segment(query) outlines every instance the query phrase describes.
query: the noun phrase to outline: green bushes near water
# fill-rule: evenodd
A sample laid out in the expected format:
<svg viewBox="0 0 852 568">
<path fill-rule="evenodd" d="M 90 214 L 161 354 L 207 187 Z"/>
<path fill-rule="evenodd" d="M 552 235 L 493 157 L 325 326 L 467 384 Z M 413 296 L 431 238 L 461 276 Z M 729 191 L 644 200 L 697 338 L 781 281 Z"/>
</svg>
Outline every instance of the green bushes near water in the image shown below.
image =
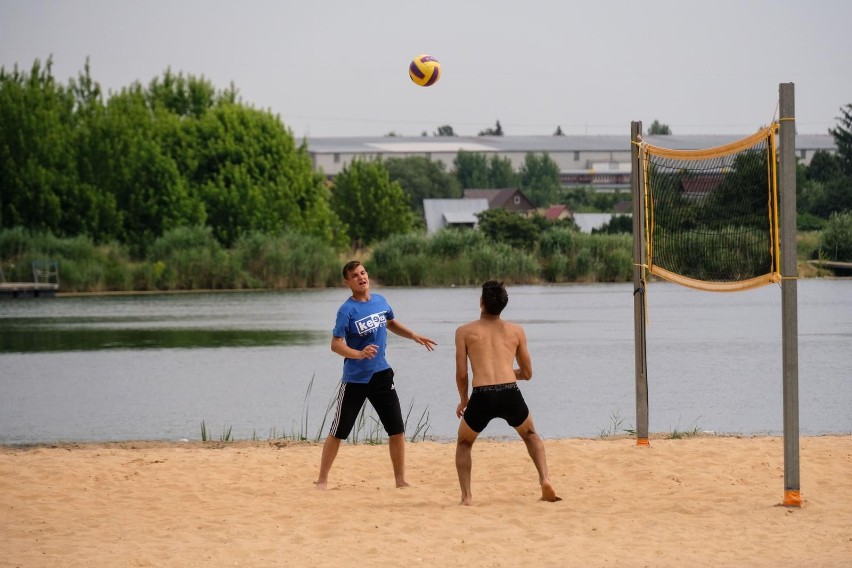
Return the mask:
<svg viewBox="0 0 852 568">
<path fill-rule="evenodd" d="M 845 262 L 852 262 L 852 211 L 833 212 L 821 231 L 800 231 L 797 235 L 797 256 L 799 260 L 827 260 Z"/>
<path fill-rule="evenodd" d="M 317 238 L 298 234 L 271 235 L 256 233 L 241 236 L 230 249 L 223 248 L 207 226 L 173 228 L 146 247 L 146 257 L 134 259 L 126 247 L 116 244 L 95 244 L 87 237 L 59 238 L 47 233 L 33 233 L 21 228 L 0 230 L 0 257 L 6 281 L 32 281 L 31 265 L 34 260 L 58 260 L 61 292 L 156 291 L 226 289 L 283 289 L 336 286 L 340 281 L 340 267 L 346 258 Z M 528 284 L 544 282 L 614 282 L 630 280 L 632 272 L 632 244 L 630 235 L 587 235 L 564 228 L 554 228 L 543 233 L 537 245 L 530 250 L 516 249 L 503 242 L 496 242 L 477 230 L 443 230 L 430 237 L 420 233 L 394 235 L 377 244 L 371 254 L 354 255 L 364 260 L 377 281 L 390 286 L 477 285 L 488 279 L 499 279 L 511 284 Z"/>
<path fill-rule="evenodd" d="M 632 280 L 632 236 L 628 234 L 588 234 L 576 232 L 566 228 L 555 228 L 542 233 L 539 246 L 544 281 L 556 283 L 569 282 L 622 282 Z"/>
<path fill-rule="evenodd" d="M 119 245 L 109 245 L 97 246 L 87 237 L 81 236 L 63 239 L 47 233 L 32 233 L 20 227 L 0 231 L 0 260 L 6 281 L 33 282 L 32 263 L 36 260 L 58 260 L 60 264 L 60 282 L 62 291 L 96 291 L 129 289 L 132 281 L 128 268 L 127 251 Z"/>
<path fill-rule="evenodd" d="M 293 234 L 269 235 L 254 233 L 240 237 L 231 249 L 223 249 L 208 227 L 185 227 L 171 230 L 154 243 L 148 252 L 146 265 L 149 272 L 136 289 L 141 289 L 153 280 L 155 289 L 168 290 L 223 289 L 285 289 L 328 286 L 338 282 L 339 260 L 334 251 L 319 239 L 311 236 Z"/>
<path fill-rule="evenodd" d="M 837 261 L 852 262 L 852 211 L 846 211 L 832 213 L 826 226 L 821 236 L 821 254 L 827 259 Z"/>
<path fill-rule="evenodd" d="M 341 278 L 341 262 L 339 256 L 319 239 L 295 234 L 287 234 L 277 237 L 270 237 L 260 234 L 254 234 L 243 238 L 236 244 L 236 250 L 242 269 L 258 281 L 251 281 L 252 287 L 287 288 L 321 287 L 339 285 Z"/>
<path fill-rule="evenodd" d="M 475 285 L 489 279 L 499 279 L 515 283 L 531 283 L 540 281 L 540 268 L 535 257 L 527 253 L 513 249 L 504 243 L 487 242 L 485 235 L 478 231 L 442 231 L 431 237 L 417 234 L 395 235 L 378 244 L 373 251 L 371 271 L 384 285 L 401 286 Z"/>
<path fill-rule="evenodd" d="M 541 232 L 535 246 L 519 249 L 495 240 L 478 230 L 443 230 L 431 236 L 415 233 L 394 235 L 377 244 L 372 251 L 343 256 L 316 237 L 291 233 L 276 235 L 253 233 L 241 236 L 230 249 L 223 248 L 207 226 L 173 228 L 149 245 L 145 258 L 133 258 L 127 247 L 117 244 L 95 244 L 87 237 L 60 238 L 48 233 L 34 233 L 20 227 L 0 230 L 0 268 L 6 281 L 32 282 L 32 261 L 41 260 L 59 261 L 60 292 L 157 291 L 225 289 L 286 289 L 339 286 L 340 268 L 345 261 L 355 257 L 365 262 L 375 280 L 387 286 L 420 286 L 477 285 L 488 279 L 499 279 L 511 284 L 586 282 L 626 282 L 632 279 L 632 237 L 627 234 L 584 234 L 565 227 L 554 227 Z M 797 252 L 801 263 L 813 258 L 850 259 L 852 216 L 847 213 L 834 215 L 823 232 L 804 232 L 797 235 Z M 737 257 L 751 258 L 750 249 L 737 251 Z M 678 258 L 690 258 L 689 250 L 681 250 Z"/>
<path fill-rule="evenodd" d="M 537 247 L 531 252 L 514 248 L 504 243 L 491 241 L 482 232 L 473 230 L 443 230 L 430 237 L 411 234 L 394 236 L 377 245 L 373 252 L 371 271 L 384 285 L 410 286 L 476 285 L 488 279 L 497 279 L 514 284 L 528 284 L 544 282 L 614 282 L 629 281 L 632 277 L 632 237 L 628 235 L 588 235 L 565 228 L 553 228 L 542 233 Z"/>
<path fill-rule="evenodd" d="M 144 259 L 132 259 L 126 247 L 117 244 L 95 245 L 88 237 L 59 238 L 47 233 L 32 233 L 19 227 L 0 231 L 0 260 L 6 281 L 33 281 L 31 265 L 34 260 L 56 260 L 59 264 L 60 292 L 155 291 L 218 289 L 282 289 L 332 285 L 339 282 L 339 257 L 333 250 L 316 237 L 295 234 L 273 235 L 249 234 L 238 240 L 232 248 L 225 250 L 213 236 L 210 227 L 173 228 L 151 244 Z"/>
</svg>

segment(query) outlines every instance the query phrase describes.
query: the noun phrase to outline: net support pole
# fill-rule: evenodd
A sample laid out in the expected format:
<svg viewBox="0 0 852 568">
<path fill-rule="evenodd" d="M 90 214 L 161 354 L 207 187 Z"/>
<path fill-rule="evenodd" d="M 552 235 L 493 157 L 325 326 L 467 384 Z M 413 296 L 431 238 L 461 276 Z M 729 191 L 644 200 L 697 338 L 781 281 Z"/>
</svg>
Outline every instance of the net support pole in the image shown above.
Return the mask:
<svg viewBox="0 0 852 568">
<path fill-rule="evenodd" d="M 784 476 L 784 506 L 801 507 L 802 501 L 800 488 L 798 372 L 797 272 L 796 235 L 796 179 L 794 83 L 781 83 L 779 87 L 780 134 L 779 179 L 782 310 L 783 387 Z"/>
<path fill-rule="evenodd" d="M 634 323 L 636 414 L 636 444 L 640 446 L 649 446 L 648 394 L 646 348 L 646 319 L 645 315 L 646 293 L 642 266 L 645 262 L 645 253 L 644 223 L 645 207 L 641 158 L 639 148 L 642 131 L 642 121 L 633 121 L 631 125 L 631 146 L 632 150 L 631 185 L 633 202 L 633 283 Z"/>
</svg>

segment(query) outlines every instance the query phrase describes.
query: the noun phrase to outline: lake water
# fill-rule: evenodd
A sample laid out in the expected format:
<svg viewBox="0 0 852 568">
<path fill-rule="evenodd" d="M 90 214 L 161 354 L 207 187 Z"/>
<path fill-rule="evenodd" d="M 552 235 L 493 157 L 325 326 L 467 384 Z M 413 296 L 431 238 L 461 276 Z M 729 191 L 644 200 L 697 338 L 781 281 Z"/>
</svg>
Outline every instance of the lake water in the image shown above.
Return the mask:
<svg viewBox="0 0 852 568">
<path fill-rule="evenodd" d="M 330 351 L 331 330 L 338 305 L 349 295 L 346 288 L 282 292 L 210 293 L 82 297 L 0 301 L 0 444 L 66 441 L 199 440 L 202 420 L 215 440 L 228 428 L 235 439 L 265 438 L 306 431 L 312 439 L 318 434 L 341 373 L 342 359 Z M 699 430 L 743 434 L 781 434 L 782 428 L 781 288 L 775 285 L 733 294 L 703 292 L 655 281 L 649 285 L 648 362 L 650 431 L 663 432 Z M 535 378 L 520 385 L 540 432 L 545 438 L 590 437 L 635 427 L 635 395 L 632 286 L 628 284 L 509 286 L 510 301 L 503 316 L 526 326 Z M 458 324 L 478 317 L 479 288 L 375 288 L 389 299 L 399 321 L 440 343 L 435 353 L 390 333 L 388 353 L 405 414 L 410 408 L 409 435 L 423 414 L 428 413 L 428 436 L 452 440 L 457 428 L 453 336 Z M 803 435 L 852 432 L 852 280 L 802 280 L 798 282 L 800 430 Z M 515 434 L 504 422 L 494 421 L 483 435 L 498 438 Z"/>
</svg>

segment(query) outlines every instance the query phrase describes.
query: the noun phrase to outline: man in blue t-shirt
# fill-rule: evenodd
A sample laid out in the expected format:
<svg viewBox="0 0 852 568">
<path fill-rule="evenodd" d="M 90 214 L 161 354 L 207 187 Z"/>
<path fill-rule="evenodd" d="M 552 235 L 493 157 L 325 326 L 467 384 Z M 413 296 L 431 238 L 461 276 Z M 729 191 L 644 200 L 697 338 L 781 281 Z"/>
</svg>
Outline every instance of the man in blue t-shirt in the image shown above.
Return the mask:
<svg viewBox="0 0 852 568">
<path fill-rule="evenodd" d="M 370 400 L 389 437 L 389 449 L 397 488 L 409 486 L 405 478 L 404 457 L 404 426 L 399 399 L 393 381 L 394 373 L 386 359 L 387 331 L 412 340 L 432 351 L 437 342 L 417 334 L 396 320 L 392 309 L 383 296 L 371 293 L 367 271 L 359 261 L 350 261 L 343 268 L 343 277 L 353 294 L 338 310 L 331 343 L 331 350 L 344 357 L 343 375 L 337 396 L 335 417 L 323 447 L 319 476 L 316 484 L 318 489 L 326 489 L 328 475 L 342 440 L 347 438 L 365 401 Z"/>
</svg>

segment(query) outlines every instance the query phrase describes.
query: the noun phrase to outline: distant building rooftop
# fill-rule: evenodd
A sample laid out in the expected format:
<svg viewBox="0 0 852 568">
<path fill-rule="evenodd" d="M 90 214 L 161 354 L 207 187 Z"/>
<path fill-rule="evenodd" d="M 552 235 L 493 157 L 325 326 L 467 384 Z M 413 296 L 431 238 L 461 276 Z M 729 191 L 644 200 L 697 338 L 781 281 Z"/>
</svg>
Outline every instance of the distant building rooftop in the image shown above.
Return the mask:
<svg viewBox="0 0 852 568">
<path fill-rule="evenodd" d="M 306 138 L 305 143 L 314 167 L 322 171 L 331 179 L 354 160 L 368 160 L 394 158 L 423 157 L 442 164 L 449 172 L 453 167 L 458 153 L 463 151 L 508 159 L 516 172 L 522 167 L 527 154 L 547 154 L 556 164 L 560 172 L 560 180 L 563 186 L 593 185 L 596 189 L 606 191 L 628 187 L 630 180 L 631 141 L 629 135 L 523 136 L 432 136 L 338 137 Z M 715 148 L 745 138 L 747 134 L 733 135 L 686 135 L 646 136 L 643 140 L 653 145 L 674 150 Z M 826 134 L 796 135 L 796 156 L 803 163 L 807 165 L 816 151 L 823 150 L 833 153 L 838 152 L 832 135 Z"/>
<path fill-rule="evenodd" d="M 553 152 L 630 151 L 630 135 L 620 135 L 524 136 L 454 136 L 442 137 L 430 136 L 336 137 L 306 138 L 309 153 L 404 154 L 442 153 L 464 151 L 484 153 L 527 152 Z M 681 135 L 645 136 L 644 140 L 650 144 L 671 149 L 697 149 L 718 147 L 746 137 L 747 133 L 726 135 Z M 796 149 L 837 151 L 833 136 L 828 134 L 796 134 Z"/>
</svg>

